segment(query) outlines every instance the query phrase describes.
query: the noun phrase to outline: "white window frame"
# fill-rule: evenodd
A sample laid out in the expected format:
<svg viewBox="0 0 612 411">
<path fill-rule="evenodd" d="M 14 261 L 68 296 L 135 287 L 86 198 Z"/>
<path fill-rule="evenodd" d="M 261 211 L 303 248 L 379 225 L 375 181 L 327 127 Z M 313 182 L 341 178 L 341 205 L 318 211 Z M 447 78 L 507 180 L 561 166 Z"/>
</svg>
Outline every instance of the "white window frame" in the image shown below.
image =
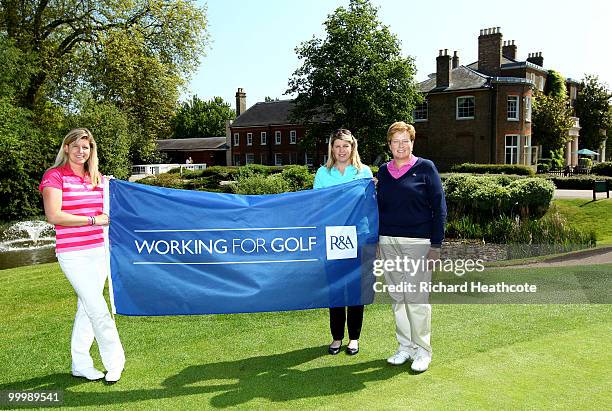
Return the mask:
<svg viewBox="0 0 612 411">
<path fill-rule="evenodd" d="M 253 133 L 247 133 L 246 138 L 246 142 L 247 146 L 251 146 L 252 145 L 253 137 Z"/>
<path fill-rule="evenodd" d="M 505 164 L 519 164 L 519 155 L 520 135 L 516 134 L 506 134 L 505 137 L 504 163 Z M 510 162 L 508 162 L 508 151 L 510 148 Z M 511 138 L 510 145 L 508 144 L 508 140 L 509 136 Z M 515 137 L 517 141 L 513 141 Z"/>
<path fill-rule="evenodd" d="M 235 146 L 239 146 L 240 136 L 240 134 L 238 133 L 234 133 L 233 138 L 233 145 Z"/>
<path fill-rule="evenodd" d="M 507 121 L 520 121 L 520 96 L 516 95 L 507 95 Z M 515 104 L 514 109 L 511 109 L 511 104 Z"/>
<path fill-rule="evenodd" d="M 308 153 L 309 152 L 305 152 L 304 157 L 305 165 L 312 166 L 314 162 L 313 155 Z"/>
<path fill-rule="evenodd" d="M 424 122 L 428 121 L 428 102 L 426 98 L 421 104 L 417 105 L 413 111 L 413 117 L 415 122 Z"/>
<path fill-rule="evenodd" d="M 240 166 L 241 164 L 240 159 L 240 155 L 238 154 L 234 154 L 233 157 L 233 165 L 236 166 Z"/>
<path fill-rule="evenodd" d="M 527 79 L 533 83 L 535 87 L 536 84 L 535 75 L 534 73 L 527 73 Z"/>
<path fill-rule="evenodd" d="M 290 130 L 290 144 L 296 144 L 297 142 L 297 134 L 296 130 Z"/>
<path fill-rule="evenodd" d="M 282 153 L 274 153 L 274 160 L 275 166 L 282 166 Z"/>
<path fill-rule="evenodd" d="M 245 165 L 254 164 L 254 154 L 252 153 L 246 153 L 245 156 Z"/>
<path fill-rule="evenodd" d="M 475 117 L 475 97 L 473 96 L 460 96 L 456 98 L 456 119 L 459 120 L 467 120 L 474 119 Z M 459 113 L 460 105 L 459 101 L 464 99 L 472 99 L 473 103 L 473 111 L 472 116 L 460 116 L 460 111 Z"/>
<path fill-rule="evenodd" d="M 282 142 L 282 136 L 281 131 L 277 131 L 279 130 L 275 131 L 275 145 L 280 145 Z"/>
<path fill-rule="evenodd" d="M 264 131 L 260 133 L 260 141 L 261 145 L 266 145 L 267 143 L 267 132 Z"/>
<path fill-rule="evenodd" d="M 525 102 L 524 106 L 525 112 L 525 121 L 527 122 L 531 122 L 532 110 L 532 96 L 525 96 Z"/>
</svg>

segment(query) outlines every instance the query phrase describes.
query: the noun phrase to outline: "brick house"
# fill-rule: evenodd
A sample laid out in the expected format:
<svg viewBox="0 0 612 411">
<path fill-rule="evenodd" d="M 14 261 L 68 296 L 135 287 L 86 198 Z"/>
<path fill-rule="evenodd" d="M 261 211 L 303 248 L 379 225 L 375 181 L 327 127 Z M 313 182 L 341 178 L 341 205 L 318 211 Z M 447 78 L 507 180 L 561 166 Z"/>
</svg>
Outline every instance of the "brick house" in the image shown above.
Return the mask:
<svg viewBox="0 0 612 411">
<path fill-rule="evenodd" d="M 304 136 L 306 129 L 303 125 L 292 123 L 290 119 L 290 113 L 293 107 L 293 100 L 283 100 L 257 103 L 246 110 L 246 94 L 243 89 L 239 88 L 236 94 L 236 112 L 237 118 L 229 125 L 228 134 L 228 140 L 231 151 L 230 161 L 232 165 L 260 164 L 267 165 L 279 165 L 298 164 L 312 166 L 317 166 L 324 163 L 327 159 L 327 147 L 325 143 L 319 144 L 314 150 L 305 150 L 299 143 Z"/>
<path fill-rule="evenodd" d="M 194 163 L 199 164 L 205 163 L 207 166 L 220 165 L 226 166 L 226 152 L 230 149 L 226 143 L 226 137 L 208 137 L 204 138 L 169 139 L 157 140 L 156 142 L 158 151 L 168 154 L 169 162 L 183 164 L 190 156 Z"/>
<path fill-rule="evenodd" d="M 460 65 L 457 50 L 451 58 L 447 50 L 440 50 L 436 62 L 436 73 L 430 75 L 428 79 L 418 84 L 418 88 L 425 96 L 425 102 L 415 108 L 414 117 L 417 138 L 415 142 L 415 153 L 434 161 L 440 169 L 446 170 L 453 165 L 468 162 L 476 163 L 521 164 L 534 165 L 537 160 L 538 151 L 531 137 L 531 117 L 532 95 L 534 89 L 544 90 L 548 70 L 543 69 L 543 58 L 541 53 L 530 53 L 526 61 L 517 60 L 517 47 L 514 41 L 503 41 L 501 30 L 497 27 L 481 30 L 478 39 L 478 61 L 465 66 Z"/>
</svg>

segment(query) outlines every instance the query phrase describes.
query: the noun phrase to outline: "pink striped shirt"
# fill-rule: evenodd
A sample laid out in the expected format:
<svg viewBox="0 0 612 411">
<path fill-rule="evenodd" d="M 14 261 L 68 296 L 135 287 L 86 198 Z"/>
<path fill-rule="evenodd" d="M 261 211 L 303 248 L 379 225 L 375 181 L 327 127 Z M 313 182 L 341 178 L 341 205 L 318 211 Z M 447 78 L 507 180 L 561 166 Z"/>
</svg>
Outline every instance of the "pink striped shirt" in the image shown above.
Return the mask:
<svg viewBox="0 0 612 411">
<path fill-rule="evenodd" d="M 102 185 L 94 188 L 87 174 L 84 178 L 75 174 L 68 163 L 66 165 L 57 167 L 49 170 L 45 173 L 39 186 L 41 193 L 45 187 L 53 187 L 62 191 L 62 202 L 61 211 L 74 215 L 87 216 L 95 216 L 103 213 L 103 189 Z M 104 246 L 103 230 L 102 226 L 92 226 L 88 225 L 72 227 L 56 225 L 56 253 L 89 249 Z"/>
</svg>

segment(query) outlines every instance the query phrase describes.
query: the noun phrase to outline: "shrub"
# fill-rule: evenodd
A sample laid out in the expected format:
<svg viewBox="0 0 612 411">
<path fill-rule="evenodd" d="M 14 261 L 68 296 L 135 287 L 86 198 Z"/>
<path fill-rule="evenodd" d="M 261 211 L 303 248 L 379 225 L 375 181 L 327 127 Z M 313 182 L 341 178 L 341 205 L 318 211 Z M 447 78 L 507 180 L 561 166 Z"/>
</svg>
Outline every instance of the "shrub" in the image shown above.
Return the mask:
<svg viewBox="0 0 612 411">
<path fill-rule="evenodd" d="M 263 165 L 257 164 L 249 164 L 239 168 L 238 178 L 242 178 L 249 177 L 255 175 L 263 175 L 265 176 L 271 174 L 271 167 Z"/>
<path fill-rule="evenodd" d="M 266 176 L 259 174 L 241 178 L 232 184 L 232 191 L 237 194 L 249 194 L 253 195 L 266 194 L 276 194 L 290 191 L 290 184 L 279 174 Z"/>
<path fill-rule="evenodd" d="M 583 168 L 591 168 L 592 164 L 592 160 L 589 158 L 581 157 L 583 158 L 579 158 L 578 165 Z"/>
<path fill-rule="evenodd" d="M 464 163 L 462 164 L 453 166 L 451 169 L 453 172 L 483 174 L 512 174 L 530 176 L 535 174 L 534 170 L 530 167 L 523 165 L 497 164 L 482 164 Z"/>
<path fill-rule="evenodd" d="M 518 205 L 521 215 L 526 216 L 542 216 L 548 209 L 552 200 L 555 188 L 554 184 L 547 180 L 540 178 L 528 178 L 514 181 L 508 185 L 509 197 L 512 205 Z"/>
<path fill-rule="evenodd" d="M 551 167 L 550 166 L 549 164 L 543 163 L 538 163 L 537 166 L 537 173 L 540 174 L 544 174 L 549 172 Z"/>
<path fill-rule="evenodd" d="M 229 166 L 212 166 L 200 171 L 201 175 L 199 176 L 213 176 L 221 180 L 234 180 L 239 173 L 240 169 L 239 167 Z"/>
<path fill-rule="evenodd" d="M 291 191 L 298 191 L 312 188 L 314 180 L 314 175 L 309 171 L 307 166 L 296 165 L 292 165 L 285 168 L 280 174 L 282 178 L 288 182 L 291 189 Z"/>
<path fill-rule="evenodd" d="M 592 167 L 591 172 L 592 173 L 598 175 L 607 176 L 612 177 L 612 162 L 602 162 L 597 164 L 596 164 Z"/>
<path fill-rule="evenodd" d="M 185 189 L 185 182 L 176 174 L 167 173 L 163 173 L 158 175 L 146 177 L 137 181 L 139 183 L 155 186 L 170 188 L 181 189 Z"/>
<path fill-rule="evenodd" d="M 539 178 L 514 178 L 507 176 L 479 176 L 463 174 L 453 174 L 444 179 L 444 186 L 448 208 L 450 218 L 458 218 L 464 215 L 470 215 L 478 221 L 486 221 L 496 218 L 501 215 L 511 216 L 517 214 L 524 216 L 540 216 L 548 209 L 554 190 L 554 185 L 545 179 Z"/>
<path fill-rule="evenodd" d="M 60 119 L 44 119 L 50 110 L 43 108 L 36 113 L 13 105 L 8 99 L 0 98 L 0 221 L 7 221 L 17 220 L 42 214 L 42 198 L 38 190 L 38 186 L 42 176 L 46 169 L 51 166 L 61 142 L 56 133 Z M 44 124 L 35 124 L 40 121 Z"/>
<path fill-rule="evenodd" d="M 555 185 L 557 189 L 572 189 L 577 190 L 581 189 L 586 190 L 592 190 L 594 185 L 594 181 L 600 181 L 602 180 L 607 181 L 608 187 L 612 187 L 612 177 L 601 176 L 585 175 L 578 176 L 567 177 L 557 176 L 552 176 L 547 178 Z"/>
<path fill-rule="evenodd" d="M 511 258 L 515 258 L 532 255 L 566 251 L 586 246 L 591 247 L 596 245 L 596 236 L 594 231 L 581 230 L 573 227 L 555 210 L 539 219 L 530 218 L 521 220 L 517 217 L 501 216 L 493 221 L 479 222 L 469 215 L 456 219 L 447 221 L 446 237 L 460 239 L 481 239 L 488 243 L 505 244 L 513 244 L 518 246 L 511 248 L 513 254 Z"/>
</svg>

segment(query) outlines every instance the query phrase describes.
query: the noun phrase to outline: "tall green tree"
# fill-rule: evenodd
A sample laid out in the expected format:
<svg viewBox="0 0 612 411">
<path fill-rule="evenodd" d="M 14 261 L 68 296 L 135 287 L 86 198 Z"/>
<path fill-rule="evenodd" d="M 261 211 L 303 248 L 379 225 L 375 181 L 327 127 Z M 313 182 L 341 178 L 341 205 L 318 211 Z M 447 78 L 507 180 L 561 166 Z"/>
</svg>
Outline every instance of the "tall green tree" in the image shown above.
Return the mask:
<svg viewBox="0 0 612 411">
<path fill-rule="evenodd" d="M 600 82 L 598 77 L 594 75 L 586 75 L 582 82 L 578 93 L 575 107 L 577 116 L 579 117 L 581 126 L 579 143 L 581 147 L 596 150 L 600 148 L 601 144 L 606 137 L 605 133 L 612 128 L 612 112 L 610 108 L 612 95 L 606 84 Z"/>
<path fill-rule="evenodd" d="M 32 70 L 23 72 L 25 85 L 16 96 L 20 107 L 31 109 L 46 101 L 53 101 L 70 110 L 74 109 L 75 95 L 86 89 L 99 101 L 111 103 L 129 115 L 132 129 L 131 161 L 146 161 L 154 149 L 154 140 L 169 135 L 171 117 L 179 95 L 179 89 L 196 66 L 207 40 L 205 9 L 197 6 L 194 0 L 94 0 L 32 1 L 0 0 L 0 33 L 30 61 Z"/>
<path fill-rule="evenodd" d="M 572 110 L 568 105 L 566 100 L 563 96 L 547 95 L 539 92 L 535 92 L 533 100 L 532 125 L 532 134 L 539 144 L 543 145 L 543 153 L 544 157 L 550 157 L 553 152 L 558 152 L 563 150 L 566 143 L 571 140 L 568 133 L 574 122 L 572 118 Z"/>
<path fill-rule="evenodd" d="M 193 96 L 191 100 L 183 103 L 178 110 L 173 120 L 173 138 L 191 138 L 206 137 L 225 136 L 225 127 L 226 121 L 235 119 L 235 113 L 230 104 L 225 102 L 221 97 L 215 97 L 208 101 L 201 100 L 197 96 Z"/>
<path fill-rule="evenodd" d="M 402 57 L 399 39 L 388 28 L 379 21 L 376 8 L 367 0 L 350 0 L 348 8 L 340 7 L 330 14 L 324 23 L 326 34 L 324 38 L 313 38 L 300 44 L 295 50 L 302 63 L 289 80 L 287 93 L 297 94 L 292 115 L 294 119 L 309 126 L 305 143 L 310 145 L 325 138 L 324 133 L 335 128 L 342 127 L 350 129 L 359 140 L 361 153 L 366 161 L 370 161 L 386 147 L 386 131 L 389 125 L 398 120 L 411 121 L 413 108 L 421 99 L 414 82 L 415 69 L 413 57 Z"/>
<path fill-rule="evenodd" d="M 105 175 L 112 175 L 117 178 L 125 179 L 130 176 L 131 170 L 129 158 L 130 138 L 131 133 L 128 116 L 114 105 L 107 102 L 98 102 L 89 96 L 85 96 L 81 100 L 79 109 L 77 113 L 69 116 L 68 121 L 69 128 L 84 127 L 88 128 L 93 134 L 97 144 L 100 170 Z"/>
<path fill-rule="evenodd" d="M 565 82 L 565 78 L 558 72 L 554 70 L 548 70 L 548 73 L 546 83 L 545 94 L 551 95 L 565 99 L 567 98 L 567 88 Z"/>
</svg>

